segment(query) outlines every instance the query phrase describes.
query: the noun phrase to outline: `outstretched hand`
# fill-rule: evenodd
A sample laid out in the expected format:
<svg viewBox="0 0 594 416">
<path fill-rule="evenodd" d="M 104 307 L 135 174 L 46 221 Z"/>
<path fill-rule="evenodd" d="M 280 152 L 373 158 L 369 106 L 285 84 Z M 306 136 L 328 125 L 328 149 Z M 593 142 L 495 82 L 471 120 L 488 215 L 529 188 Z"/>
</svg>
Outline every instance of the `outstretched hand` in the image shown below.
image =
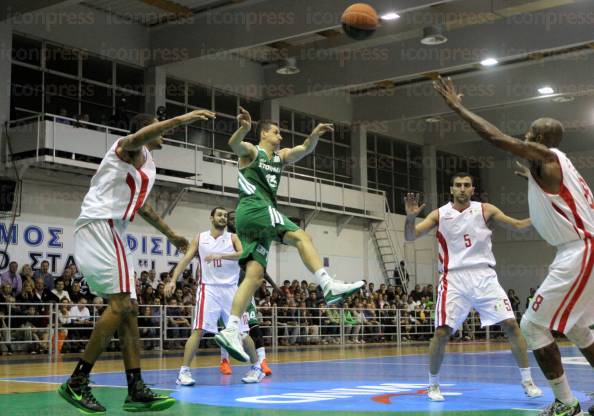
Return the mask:
<svg viewBox="0 0 594 416">
<path fill-rule="evenodd" d="M 238 121 L 240 127 L 244 128 L 251 129 L 251 116 L 247 110 L 240 106 L 239 109 L 239 113 L 237 117 L 237 121 Z"/>
<path fill-rule="evenodd" d="M 406 215 L 417 216 L 421 213 L 424 208 L 425 208 L 426 204 L 419 205 L 420 195 L 421 194 L 407 193 L 404 199 Z"/>
<path fill-rule="evenodd" d="M 440 75 L 433 83 L 435 89 L 444 99 L 448 105 L 452 108 L 458 107 L 462 104 L 462 100 L 463 94 L 457 92 L 455 87 L 450 77 L 444 79 Z"/>
<path fill-rule="evenodd" d="M 311 136 L 314 136 L 319 137 L 323 135 L 327 132 L 333 132 L 334 130 L 333 124 L 329 123 L 319 123 L 314 129 L 311 134 Z"/>
<path fill-rule="evenodd" d="M 530 172 L 529 168 L 524 165 L 518 161 L 516 161 L 516 169 L 514 172 L 515 175 L 523 177 L 527 179 L 529 178 Z"/>
</svg>

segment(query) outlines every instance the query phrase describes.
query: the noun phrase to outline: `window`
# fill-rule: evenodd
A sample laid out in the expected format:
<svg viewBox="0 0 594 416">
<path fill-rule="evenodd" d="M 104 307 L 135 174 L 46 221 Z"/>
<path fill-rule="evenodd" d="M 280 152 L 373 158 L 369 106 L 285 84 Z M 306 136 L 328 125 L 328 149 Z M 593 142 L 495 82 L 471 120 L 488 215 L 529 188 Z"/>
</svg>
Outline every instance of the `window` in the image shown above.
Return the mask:
<svg viewBox="0 0 594 416">
<path fill-rule="evenodd" d="M 206 109 L 212 109 L 212 98 L 211 89 L 197 85 L 192 84 L 188 83 L 188 88 L 187 92 L 188 100 L 188 104 L 195 107 Z M 183 93 L 183 89 L 179 90 L 184 94 Z M 183 102 L 183 99 L 180 101 Z"/>
<path fill-rule="evenodd" d="M 144 90 L 144 71 L 142 68 L 138 68 L 118 63 L 116 65 L 116 86 L 126 89 L 141 92 Z"/>
<path fill-rule="evenodd" d="M 47 69 L 71 75 L 78 76 L 78 66 L 79 54 L 75 50 L 61 47 L 49 44 L 47 44 L 46 49 L 45 60 Z"/>
<path fill-rule="evenodd" d="M 232 116 L 236 116 L 238 108 L 238 97 L 233 95 L 228 94 L 220 91 L 215 91 L 215 106 L 214 110 L 218 113 L 223 113 Z"/>
<path fill-rule="evenodd" d="M 12 60 L 17 61 L 40 67 L 41 65 L 41 58 L 42 42 L 37 40 L 30 39 L 16 34 L 13 35 Z"/>
<path fill-rule="evenodd" d="M 111 85 L 113 80 L 113 62 L 103 58 L 90 55 L 86 55 L 82 57 L 82 77 L 88 79 L 106 84 Z"/>
<path fill-rule="evenodd" d="M 170 78 L 166 78 L 166 100 L 175 101 L 179 103 L 185 103 L 185 82 Z"/>
<path fill-rule="evenodd" d="M 261 119 L 260 108 L 260 102 L 240 97 L 240 106 L 241 106 L 249 112 L 253 121 L 258 121 Z"/>
<path fill-rule="evenodd" d="M 16 108 L 38 112 L 42 112 L 42 72 L 39 70 L 14 65 L 12 66 L 11 89 L 11 110 Z M 19 116 L 13 111 L 10 118 L 17 118 L 30 116 L 30 113 L 23 113 L 20 109 Z"/>
<path fill-rule="evenodd" d="M 421 162 L 422 147 L 420 146 L 397 140 L 393 138 L 373 133 L 367 133 L 367 148 L 368 188 L 384 190 L 391 210 L 397 213 L 405 214 L 403 198 L 407 192 L 423 192 L 423 170 Z"/>
</svg>

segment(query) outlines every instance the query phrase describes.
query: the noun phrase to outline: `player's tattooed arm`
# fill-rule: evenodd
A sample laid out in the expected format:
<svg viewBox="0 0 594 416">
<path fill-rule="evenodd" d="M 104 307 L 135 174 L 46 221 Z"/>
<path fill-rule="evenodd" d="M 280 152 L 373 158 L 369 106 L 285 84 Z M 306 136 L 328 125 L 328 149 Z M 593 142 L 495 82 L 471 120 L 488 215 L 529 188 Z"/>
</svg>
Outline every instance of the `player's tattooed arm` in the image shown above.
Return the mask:
<svg viewBox="0 0 594 416">
<path fill-rule="evenodd" d="M 172 230 L 147 202 L 138 211 L 139 215 L 147 222 L 166 236 L 173 245 L 183 252 L 187 251 L 189 243 L 185 237 L 179 235 Z"/>
<path fill-rule="evenodd" d="M 484 139 L 497 147 L 528 160 L 542 162 L 556 162 L 556 155 L 548 148 L 542 144 L 535 142 L 529 142 L 512 137 L 503 133 L 495 126 L 489 122 L 466 108 L 462 103 L 462 98 L 463 94 L 457 92 L 450 78 L 445 79 L 438 77 L 433 83 L 435 89 L 444 99 L 447 105 L 464 120 L 469 123 L 474 130 Z"/>
<path fill-rule="evenodd" d="M 241 257 L 243 250 L 242 245 L 240 240 L 236 234 L 232 234 L 232 240 L 235 251 L 234 252 L 220 253 L 216 253 L 208 255 L 204 259 L 208 264 L 212 261 L 221 259 L 226 260 L 237 260 Z"/>
<path fill-rule="evenodd" d="M 171 280 L 165 285 L 164 291 L 166 297 L 170 297 L 176 289 L 176 283 L 178 278 L 184 271 L 195 256 L 197 252 L 198 248 L 199 240 L 199 235 L 193 239 L 186 251 L 184 256 L 176 266 L 173 271 Z"/>
<path fill-rule="evenodd" d="M 239 126 L 238 128 L 229 139 L 228 144 L 236 155 L 240 158 L 246 158 L 250 160 L 256 159 L 257 151 L 256 147 L 253 144 L 243 141 L 251 129 L 251 117 L 248 111 L 241 107 L 239 107 L 239 113 L 236 118 L 238 122 Z"/>
<path fill-rule="evenodd" d="M 432 211 L 424 220 L 417 224 L 416 225 L 416 218 L 422 211 L 426 205 L 426 204 L 419 205 L 420 194 L 408 193 L 404 199 L 406 213 L 405 230 L 405 239 L 408 241 L 413 241 L 427 233 L 437 225 L 439 219 L 437 210 Z"/>
<path fill-rule="evenodd" d="M 526 231 L 530 229 L 532 225 L 531 218 L 517 219 L 509 216 L 505 214 L 497 207 L 491 204 L 487 203 L 483 203 L 485 219 L 488 223 L 492 220 L 504 228 L 514 231 Z"/>
<path fill-rule="evenodd" d="M 151 124 L 142 128 L 136 132 L 127 136 L 119 142 L 118 148 L 124 151 L 132 152 L 137 151 L 143 147 L 146 144 L 158 138 L 170 130 L 180 125 L 191 123 L 197 121 L 204 121 L 215 118 L 215 113 L 208 110 L 195 110 L 188 113 L 169 119 Z"/>
<path fill-rule="evenodd" d="M 334 128 L 332 124 L 326 123 L 319 123 L 314 129 L 310 135 L 306 139 L 303 144 L 290 148 L 283 149 L 278 153 L 285 164 L 294 163 L 300 160 L 313 152 L 318 144 L 319 138 L 327 132 L 333 132 Z"/>
</svg>

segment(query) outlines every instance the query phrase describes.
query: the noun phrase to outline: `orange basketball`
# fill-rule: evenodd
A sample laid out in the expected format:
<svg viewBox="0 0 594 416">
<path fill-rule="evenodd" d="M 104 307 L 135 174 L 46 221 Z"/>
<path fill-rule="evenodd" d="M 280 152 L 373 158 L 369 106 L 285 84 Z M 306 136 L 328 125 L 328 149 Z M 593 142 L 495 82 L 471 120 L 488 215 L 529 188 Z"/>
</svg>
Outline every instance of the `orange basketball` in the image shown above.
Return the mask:
<svg viewBox="0 0 594 416">
<path fill-rule="evenodd" d="M 377 28 L 379 24 L 379 16 L 373 7 L 365 3 L 355 3 L 348 7 L 344 12 L 341 19 L 343 29 L 348 36 L 354 39 L 359 40 L 369 37 Z"/>
</svg>

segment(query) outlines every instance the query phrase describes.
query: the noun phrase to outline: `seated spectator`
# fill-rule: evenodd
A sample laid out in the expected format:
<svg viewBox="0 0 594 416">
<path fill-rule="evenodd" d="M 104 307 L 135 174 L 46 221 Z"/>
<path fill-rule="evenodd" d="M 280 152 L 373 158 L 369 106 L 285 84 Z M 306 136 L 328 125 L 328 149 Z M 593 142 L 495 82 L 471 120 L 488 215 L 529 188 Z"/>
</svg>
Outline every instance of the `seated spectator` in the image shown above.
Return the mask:
<svg viewBox="0 0 594 416">
<path fill-rule="evenodd" d="M 74 340 L 88 339 L 90 335 L 90 330 L 85 331 L 83 328 L 89 329 L 93 326 L 90 312 L 86 305 L 88 301 L 84 298 L 80 298 L 79 304 L 71 306 L 69 313 L 71 332 L 71 338 Z M 71 346 L 71 351 L 75 351 L 84 352 L 84 345 L 81 343 L 76 343 Z"/>
<path fill-rule="evenodd" d="M 49 337 L 49 331 L 42 318 L 38 316 L 38 312 L 33 304 L 22 308 L 18 316 L 14 318 L 14 324 L 19 330 L 15 332 L 15 339 L 19 341 L 26 341 L 25 346 L 25 350 L 30 354 L 35 354 L 47 351 L 48 348 L 47 341 Z"/>
<path fill-rule="evenodd" d="M 70 267 L 68 267 L 64 269 L 64 270 L 61 277 L 64 283 L 64 289 L 68 292 L 70 292 L 73 281 L 72 271 L 71 271 Z"/>
<path fill-rule="evenodd" d="M 302 335 L 300 343 L 303 344 L 314 344 L 319 342 L 319 327 L 318 322 L 314 322 L 311 315 L 309 310 L 306 307 L 305 301 L 303 301 L 299 304 L 298 313 L 298 318 L 301 335 Z"/>
<path fill-rule="evenodd" d="M 0 303 L 7 303 L 9 302 L 5 299 L 11 298 L 15 298 L 14 297 L 13 295 L 12 297 L 13 289 L 10 283 L 4 283 L 0 285 Z"/>
<path fill-rule="evenodd" d="M 33 287 L 34 285 L 33 270 L 29 264 L 24 264 L 21 269 L 21 277 L 23 282 L 28 281 L 32 282 L 31 283 Z"/>
<path fill-rule="evenodd" d="M 49 263 L 47 260 L 43 260 L 40 265 L 40 270 L 34 271 L 34 278 L 36 279 L 40 277 L 44 279 L 44 286 L 50 291 L 54 289 L 54 280 L 53 276 L 49 271 Z"/>
<path fill-rule="evenodd" d="M 69 294 L 70 300 L 75 304 L 81 303 L 80 300 L 84 298 L 86 302 L 86 298 L 82 295 L 80 283 L 76 282 L 73 282 Z"/>
<path fill-rule="evenodd" d="M 305 297 L 305 300 L 308 296 L 309 298 L 309 292 L 308 283 L 306 280 L 302 280 L 300 284 L 301 292 Z"/>
<path fill-rule="evenodd" d="M 194 305 L 195 301 L 195 291 L 192 291 L 192 287 L 188 285 L 184 285 L 182 289 L 183 297 L 183 304 L 188 304 Z"/>
<path fill-rule="evenodd" d="M 322 308 L 323 318 L 322 335 L 327 337 L 322 339 L 322 344 L 331 343 L 339 343 L 340 341 L 337 336 L 339 335 L 340 315 L 335 305 L 328 306 L 322 301 L 319 306 Z"/>
<path fill-rule="evenodd" d="M 150 285 L 145 287 L 144 291 L 141 295 L 141 300 L 142 300 L 141 304 L 150 305 L 154 304 L 155 300 L 155 296 L 153 288 Z"/>
<path fill-rule="evenodd" d="M 11 261 L 9 264 L 9 269 L 5 272 L 0 275 L 0 285 L 9 284 L 11 287 L 12 292 L 12 296 L 15 297 L 22 291 L 22 280 L 21 276 L 18 272 L 18 263 L 15 261 Z"/>
<path fill-rule="evenodd" d="M 346 303 L 344 305 L 344 327 L 346 342 L 359 344 L 360 342 L 358 338 L 361 326 L 357 319 L 354 315 L 353 310 L 350 304 Z"/>
<path fill-rule="evenodd" d="M 140 315 L 138 321 L 140 337 L 144 342 L 147 350 L 150 350 L 154 348 L 158 345 L 158 341 L 154 340 L 147 340 L 147 338 L 158 338 L 159 334 L 159 318 L 154 316 L 150 306 L 144 306 L 140 312 Z M 157 314 L 159 311 L 157 307 Z"/>
<path fill-rule="evenodd" d="M 410 294 L 411 297 L 412 295 L 412 299 L 416 302 L 420 301 L 420 300 L 423 295 L 423 293 L 419 284 L 416 284 L 413 291 Z"/>
<path fill-rule="evenodd" d="M 34 289 L 34 285 L 31 280 L 25 280 L 23 283 L 23 288 L 20 294 L 16 298 L 16 303 L 37 303 L 39 302 L 35 295 Z"/>
<path fill-rule="evenodd" d="M 161 284 L 160 277 L 159 279 L 156 275 L 156 271 L 151 269 L 148 273 L 148 279 L 147 283 L 154 289 L 152 290 L 156 290 L 159 284 L 160 282 Z"/>
<path fill-rule="evenodd" d="M 433 290 L 433 285 L 430 284 L 426 286 L 424 291 L 423 292 L 423 296 L 424 296 L 429 299 L 427 300 L 433 301 L 434 297 Z"/>
<path fill-rule="evenodd" d="M 267 297 L 271 295 L 270 290 L 268 290 L 266 281 L 264 280 L 260 286 L 257 290 L 254 296 L 256 300 L 258 303 Z"/>
<path fill-rule="evenodd" d="M 277 321 L 278 327 L 279 345 L 292 345 L 296 344 L 299 333 L 299 323 L 297 317 L 297 312 L 294 301 L 291 299 L 286 302 L 288 303 L 278 308 L 278 317 Z"/>
<path fill-rule="evenodd" d="M 167 344 L 169 348 L 182 347 L 184 342 L 182 328 L 190 328 L 191 324 L 187 318 L 186 319 L 181 308 L 177 303 L 176 299 L 173 298 L 169 300 L 167 311 L 167 317 L 168 337 L 171 341 Z"/>
<path fill-rule="evenodd" d="M 69 293 L 65 290 L 64 289 L 64 283 L 62 279 L 58 278 L 55 283 L 55 287 L 51 292 L 55 297 L 58 300 L 53 300 L 56 302 L 60 302 L 65 298 L 69 300 L 72 304 L 72 300 L 70 298 Z"/>
<path fill-rule="evenodd" d="M 59 340 L 61 340 L 58 344 L 58 351 L 63 352 L 69 352 L 69 344 L 64 344 L 64 342 L 68 337 L 68 327 L 71 321 L 69 314 L 70 310 L 69 303 L 67 299 L 63 299 L 59 306 L 58 311 L 58 336 Z M 60 348 L 60 343 L 62 343 L 62 348 Z"/>
</svg>

